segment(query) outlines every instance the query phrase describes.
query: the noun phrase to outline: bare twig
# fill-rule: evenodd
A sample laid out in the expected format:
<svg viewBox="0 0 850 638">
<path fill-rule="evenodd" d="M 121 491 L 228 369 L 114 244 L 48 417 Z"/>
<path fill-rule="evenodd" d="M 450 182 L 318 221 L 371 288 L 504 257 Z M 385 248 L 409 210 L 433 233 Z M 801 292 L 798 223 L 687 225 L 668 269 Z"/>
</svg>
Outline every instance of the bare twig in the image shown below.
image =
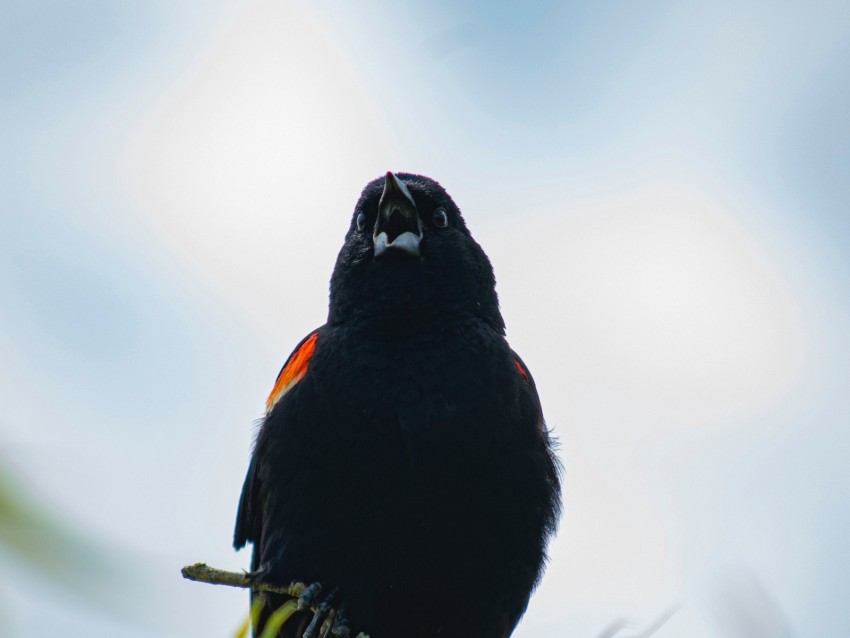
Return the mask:
<svg viewBox="0 0 850 638">
<path fill-rule="evenodd" d="M 308 589 L 304 583 L 294 582 L 287 586 L 282 586 L 253 581 L 248 573 L 232 572 L 213 568 L 203 563 L 197 563 L 182 568 L 181 572 L 184 578 L 197 582 L 243 588 L 259 591 L 287 595 L 292 599 L 274 611 L 267 621 L 262 637 L 277 635 L 279 628 L 287 622 L 296 611 L 302 610 L 301 606 L 305 601 L 300 600 Z M 335 636 L 333 638 L 349 638 L 350 628 L 340 619 L 338 611 L 330 607 L 326 600 L 305 606 L 314 614 L 313 620 L 303 635 Z M 256 616 L 262 604 L 262 600 L 255 600 L 255 605 L 252 609 L 253 620 L 247 621 L 240 629 L 237 635 L 244 635 L 251 624 L 256 624 Z M 316 588 L 312 596 L 308 593 L 306 597 L 313 597 L 319 589 L 318 583 L 314 583 L 311 588 Z M 365 634 L 360 632 L 356 638 L 370 638 Z"/>
<path fill-rule="evenodd" d="M 217 585 L 223 585 L 288 595 L 294 598 L 299 598 L 307 587 L 302 583 L 297 582 L 286 586 L 280 586 L 252 581 L 249 574 L 242 572 L 234 572 L 213 568 L 203 563 L 197 563 L 182 568 L 181 572 L 184 578 L 194 581 Z"/>
</svg>

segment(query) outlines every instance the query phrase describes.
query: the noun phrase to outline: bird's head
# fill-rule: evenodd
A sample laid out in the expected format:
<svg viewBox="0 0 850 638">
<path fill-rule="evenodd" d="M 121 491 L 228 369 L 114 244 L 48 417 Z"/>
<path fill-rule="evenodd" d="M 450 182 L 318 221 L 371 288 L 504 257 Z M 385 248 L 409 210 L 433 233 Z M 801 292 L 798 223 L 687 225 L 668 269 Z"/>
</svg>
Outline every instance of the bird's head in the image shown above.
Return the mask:
<svg viewBox="0 0 850 638">
<path fill-rule="evenodd" d="M 358 316 L 373 320 L 379 319 L 410 321 L 418 317 L 426 321 L 447 313 L 458 313 L 481 318 L 499 332 L 504 332 L 504 323 L 499 312 L 493 272 L 488 258 L 470 234 L 458 208 L 445 190 L 433 179 L 413 174 L 388 172 L 365 187 L 357 204 L 331 279 L 329 322 L 339 324 Z"/>
</svg>

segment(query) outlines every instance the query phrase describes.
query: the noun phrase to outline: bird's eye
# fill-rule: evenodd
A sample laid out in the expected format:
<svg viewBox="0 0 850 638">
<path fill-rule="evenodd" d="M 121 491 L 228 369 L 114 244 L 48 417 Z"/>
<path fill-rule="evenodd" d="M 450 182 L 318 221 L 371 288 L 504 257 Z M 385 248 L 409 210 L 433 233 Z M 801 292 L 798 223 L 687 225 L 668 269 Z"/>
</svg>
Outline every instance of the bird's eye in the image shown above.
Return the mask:
<svg viewBox="0 0 850 638">
<path fill-rule="evenodd" d="M 435 225 L 439 228 L 443 228 L 447 227 L 448 223 L 448 218 L 446 212 L 442 209 L 437 209 L 433 215 L 433 221 Z"/>
<path fill-rule="evenodd" d="M 356 227 L 358 231 L 362 231 L 365 227 L 366 223 L 366 214 L 362 212 L 357 215 L 356 222 Z"/>
</svg>

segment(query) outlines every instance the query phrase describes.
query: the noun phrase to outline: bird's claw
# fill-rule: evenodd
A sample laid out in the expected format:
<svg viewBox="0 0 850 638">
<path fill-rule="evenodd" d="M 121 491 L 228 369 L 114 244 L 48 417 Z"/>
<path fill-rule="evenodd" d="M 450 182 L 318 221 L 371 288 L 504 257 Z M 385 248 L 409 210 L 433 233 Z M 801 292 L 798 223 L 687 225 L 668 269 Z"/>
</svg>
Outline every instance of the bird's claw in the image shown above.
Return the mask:
<svg viewBox="0 0 850 638">
<path fill-rule="evenodd" d="M 349 638 L 351 630 L 346 613 L 344 600 L 335 607 L 334 602 L 339 594 L 339 588 L 335 588 L 315 606 L 315 611 L 309 624 L 303 633 L 303 638 Z M 307 605 L 304 609 L 312 608 L 321 590 L 321 586 L 317 582 L 306 589 L 299 600 L 299 606 L 303 603 Z"/>
<path fill-rule="evenodd" d="M 336 618 L 331 630 L 332 635 L 336 638 L 350 638 L 351 630 L 346 613 L 344 602 L 340 606 L 337 612 Z"/>
<path fill-rule="evenodd" d="M 301 611 L 307 610 L 312 608 L 313 604 L 321 591 L 322 587 L 320 583 L 316 582 L 308 585 L 298 599 L 298 609 Z"/>
<path fill-rule="evenodd" d="M 332 589 L 328 595 L 319 600 L 323 587 L 318 581 L 306 586 L 299 582 L 293 582 L 291 586 L 304 589 L 295 601 L 297 611 L 310 613 L 313 609 L 313 616 L 302 635 L 303 638 L 350 638 L 351 630 L 346 613 L 344 600 L 335 608 L 333 604 L 339 593 L 339 587 Z M 248 575 L 253 583 L 264 582 L 268 574 L 268 570 L 261 567 Z"/>
<path fill-rule="evenodd" d="M 319 633 L 333 610 L 331 606 L 334 598 L 339 591 L 339 587 L 334 587 L 331 591 L 319 604 L 310 623 L 304 631 L 304 638 L 318 638 Z M 318 584 L 314 582 L 311 587 Z M 326 630 L 322 635 L 324 636 L 327 632 Z"/>
</svg>

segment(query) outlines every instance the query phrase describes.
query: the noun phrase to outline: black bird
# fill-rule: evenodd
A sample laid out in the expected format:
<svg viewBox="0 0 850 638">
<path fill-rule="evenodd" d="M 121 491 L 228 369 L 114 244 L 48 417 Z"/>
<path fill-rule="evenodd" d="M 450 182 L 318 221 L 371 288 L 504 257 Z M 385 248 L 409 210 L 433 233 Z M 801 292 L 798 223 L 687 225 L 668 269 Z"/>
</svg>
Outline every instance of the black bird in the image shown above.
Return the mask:
<svg viewBox="0 0 850 638">
<path fill-rule="evenodd" d="M 543 570 L 547 540 L 555 530 L 560 504 L 558 466 L 531 373 L 506 341 L 490 261 L 468 231 L 457 205 L 436 181 L 416 174 L 389 173 L 367 184 L 357 204 L 331 279 L 328 321 L 301 341 L 282 368 L 268 401 L 239 504 L 234 541 L 236 549 L 253 542 L 252 576 L 258 581 L 286 585 L 293 581 L 319 582 L 342 609 L 351 628 L 377 638 L 505 638 L 512 633 Z M 264 594 L 266 605 L 254 631 L 259 634 L 271 611 L 284 603 L 286 596 Z M 284 635 L 300 635 L 309 617 L 303 615 L 284 626 Z"/>
</svg>

